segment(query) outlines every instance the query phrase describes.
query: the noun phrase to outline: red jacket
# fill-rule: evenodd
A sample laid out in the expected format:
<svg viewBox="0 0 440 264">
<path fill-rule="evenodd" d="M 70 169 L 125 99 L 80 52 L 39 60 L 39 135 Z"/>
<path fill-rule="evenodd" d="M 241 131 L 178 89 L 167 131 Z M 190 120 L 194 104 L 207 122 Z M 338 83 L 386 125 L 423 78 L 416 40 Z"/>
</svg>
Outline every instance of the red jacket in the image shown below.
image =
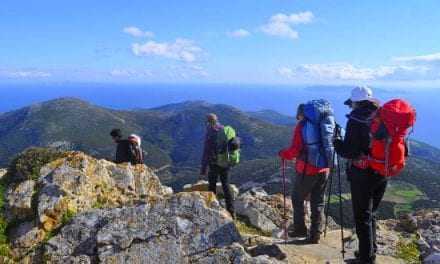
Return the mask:
<svg viewBox="0 0 440 264">
<path fill-rule="evenodd" d="M 305 175 L 312 176 L 317 174 L 329 172 L 329 168 L 318 168 L 310 164 L 306 164 L 306 162 L 299 157 L 302 152 L 304 146 L 303 142 L 302 131 L 303 126 L 302 123 L 298 123 L 295 128 L 293 133 L 292 142 L 290 147 L 280 151 L 279 156 L 286 160 L 291 160 L 296 159 L 296 169 L 297 173 L 304 173 L 305 168 L 306 166 L 306 171 Z"/>
</svg>

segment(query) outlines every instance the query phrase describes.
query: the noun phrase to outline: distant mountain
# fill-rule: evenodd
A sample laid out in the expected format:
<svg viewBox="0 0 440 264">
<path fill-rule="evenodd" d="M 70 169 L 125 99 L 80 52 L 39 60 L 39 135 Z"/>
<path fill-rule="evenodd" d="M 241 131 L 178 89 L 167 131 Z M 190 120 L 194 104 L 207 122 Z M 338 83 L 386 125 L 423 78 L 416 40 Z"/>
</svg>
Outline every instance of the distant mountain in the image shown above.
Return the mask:
<svg viewBox="0 0 440 264">
<path fill-rule="evenodd" d="M 143 148 L 148 152 L 147 159 L 148 165 L 158 168 L 167 165 L 182 167 L 197 167 L 200 162 L 205 129 L 205 117 L 207 113 L 217 113 L 222 123 L 234 126 L 242 140 L 243 148 L 243 159 L 248 160 L 274 156 L 281 147 L 287 144 L 290 128 L 271 124 L 248 115 L 235 108 L 225 105 L 215 105 L 200 101 L 194 101 L 168 105 L 159 108 L 130 111 L 120 111 L 96 106 L 74 98 L 62 98 L 34 105 L 0 115 L 0 166 L 5 166 L 14 155 L 31 146 L 55 146 L 68 149 L 75 149 L 84 151 L 98 157 L 113 159 L 114 145 L 109 135 L 109 131 L 113 128 L 122 128 L 126 134 L 133 133 L 139 134 L 143 140 Z"/>
</svg>

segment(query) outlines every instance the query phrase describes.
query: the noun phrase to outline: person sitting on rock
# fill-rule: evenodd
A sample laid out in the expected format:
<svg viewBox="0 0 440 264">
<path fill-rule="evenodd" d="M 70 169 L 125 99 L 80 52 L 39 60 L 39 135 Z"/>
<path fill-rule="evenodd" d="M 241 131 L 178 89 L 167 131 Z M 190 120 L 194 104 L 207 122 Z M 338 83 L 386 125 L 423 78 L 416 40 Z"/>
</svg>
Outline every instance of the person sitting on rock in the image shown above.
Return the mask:
<svg viewBox="0 0 440 264">
<path fill-rule="evenodd" d="M 209 186 L 208 190 L 216 194 L 216 186 L 219 177 L 222 184 L 223 192 L 226 204 L 226 208 L 233 218 L 235 218 L 235 213 L 233 205 L 233 199 L 231 189 L 229 182 L 229 176 L 228 176 L 230 168 L 217 165 L 217 140 L 218 134 L 225 128 L 218 120 L 218 116 L 212 113 L 207 115 L 207 122 L 205 139 L 204 144 L 204 149 L 202 158 L 200 175 L 204 176 L 208 175 Z M 209 167 L 209 173 L 207 172 Z"/>
<path fill-rule="evenodd" d="M 115 144 L 117 145 L 116 150 L 115 158 L 114 162 L 117 163 L 121 163 L 132 162 L 133 158 L 132 152 L 131 149 L 132 149 L 130 141 L 127 139 L 122 139 L 122 133 L 120 129 L 113 129 L 110 133 L 111 136 Z"/>
<path fill-rule="evenodd" d="M 288 232 L 290 237 L 307 237 L 308 231 L 305 222 L 304 200 L 310 195 L 311 219 L 311 227 L 307 242 L 313 244 L 319 244 L 322 228 L 322 222 L 324 211 L 324 199 L 326 186 L 329 174 L 334 150 L 332 142 L 335 124 L 332 110 L 328 102 L 321 100 L 299 105 L 297 111 L 297 125 L 295 126 L 291 146 L 279 152 L 279 156 L 284 160 L 291 160 L 296 159 L 296 173 L 295 182 L 292 193 L 293 213 L 293 231 Z M 313 120 L 309 112 L 314 112 L 313 117 L 319 116 L 319 120 Z M 326 110 L 322 113 L 319 112 L 320 107 Z M 317 108 L 313 105 L 317 102 Z M 326 152 L 326 156 L 321 154 Z"/>
</svg>

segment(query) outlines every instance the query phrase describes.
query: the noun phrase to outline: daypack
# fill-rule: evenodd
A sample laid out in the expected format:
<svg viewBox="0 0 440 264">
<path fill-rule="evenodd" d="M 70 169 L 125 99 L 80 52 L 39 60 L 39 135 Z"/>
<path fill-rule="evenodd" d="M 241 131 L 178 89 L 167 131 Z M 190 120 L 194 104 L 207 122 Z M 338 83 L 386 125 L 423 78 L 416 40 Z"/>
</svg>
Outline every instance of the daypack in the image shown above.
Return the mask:
<svg viewBox="0 0 440 264">
<path fill-rule="evenodd" d="M 406 101 L 399 99 L 395 99 L 386 103 L 380 108 L 377 110 L 376 114 L 371 123 L 370 130 L 370 136 L 371 140 L 370 145 L 370 156 L 368 160 L 369 167 L 385 177 L 394 176 L 400 173 L 405 166 L 407 155 L 408 157 L 407 138 L 410 129 L 414 126 L 416 119 L 416 113 L 413 107 Z"/>
<path fill-rule="evenodd" d="M 319 168 L 328 168 L 334 166 L 333 155 L 334 150 L 333 143 L 333 137 L 335 129 L 335 119 L 333 114 L 333 110 L 329 102 L 323 99 L 318 100 L 314 100 L 307 102 L 304 106 L 304 117 L 302 133 L 304 144 L 305 146 L 302 155 L 305 162 Z"/>
<path fill-rule="evenodd" d="M 221 167 L 226 168 L 232 167 L 236 165 L 240 162 L 240 139 L 236 135 L 235 130 L 230 126 L 225 126 L 224 128 L 217 132 L 217 165 Z"/>
<path fill-rule="evenodd" d="M 142 164 L 144 163 L 143 156 L 143 152 L 141 147 L 134 143 L 131 142 L 129 143 L 130 163 L 134 165 L 137 164 Z"/>
</svg>

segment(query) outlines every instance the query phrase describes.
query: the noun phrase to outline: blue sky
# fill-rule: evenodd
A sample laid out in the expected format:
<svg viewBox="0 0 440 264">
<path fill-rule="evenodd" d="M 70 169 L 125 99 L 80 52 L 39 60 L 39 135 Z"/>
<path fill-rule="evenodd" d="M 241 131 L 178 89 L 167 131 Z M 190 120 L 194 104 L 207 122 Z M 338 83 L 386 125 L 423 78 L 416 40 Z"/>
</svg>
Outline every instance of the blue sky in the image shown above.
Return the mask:
<svg viewBox="0 0 440 264">
<path fill-rule="evenodd" d="M 255 0 L 195 1 L 158 1 L 154 0 L 110 1 L 3 0 L 0 9 L 0 82 L 78 82 L 153 83 L 162 82 L 296 84 L 365 84 L 399 86 L 440 86 L 440 4 L 439 0 L 371 1 Z"/>
</svg>

